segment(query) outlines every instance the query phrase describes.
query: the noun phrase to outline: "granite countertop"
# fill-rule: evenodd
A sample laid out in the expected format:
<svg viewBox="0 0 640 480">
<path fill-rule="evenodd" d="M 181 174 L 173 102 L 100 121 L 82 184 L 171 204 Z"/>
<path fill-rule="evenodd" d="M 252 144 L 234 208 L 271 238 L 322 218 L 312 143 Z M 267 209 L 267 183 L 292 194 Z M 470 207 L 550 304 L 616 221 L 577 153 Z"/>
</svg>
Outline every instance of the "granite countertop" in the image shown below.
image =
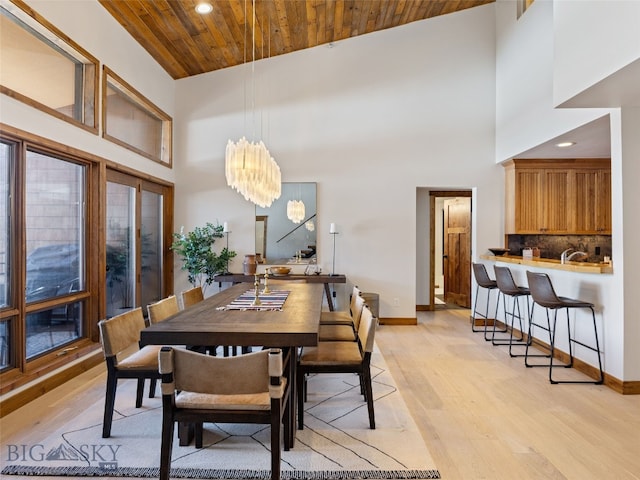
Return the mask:
<svg viewBox="0 0 640 480">
<path fill-rule="evenodd" d="M 488 255 L 480 255 L 481 259 L 493 261 L 531 266 L 541 268 L 545 268 L 582 273 L 609 274 L 613 273 L 613 269 L 611 263 L 599 263 L 579 262 L 569 261 L 563 264 L 557 259 L 552 259 L 536 257 L 529 259 L 525 259 L 521 256 L 507 255 L 500 256 Z"/>
</svg>

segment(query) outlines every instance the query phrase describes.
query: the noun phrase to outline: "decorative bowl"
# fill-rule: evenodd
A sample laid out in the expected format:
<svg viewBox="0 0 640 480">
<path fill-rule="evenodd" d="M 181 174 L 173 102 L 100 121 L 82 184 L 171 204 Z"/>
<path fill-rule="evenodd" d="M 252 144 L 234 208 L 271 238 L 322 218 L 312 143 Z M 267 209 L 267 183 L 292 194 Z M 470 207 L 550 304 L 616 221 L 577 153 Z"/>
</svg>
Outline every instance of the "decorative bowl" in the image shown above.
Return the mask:
<svg viewBox="0 0 640 480">
<path fill-rule="evenodd" d="M 489 248 L 488 250 L 495 256 L 500 256 L 505 255 L 508 251 L 509 253 L 509 249 L 503 248 Z"/>
<path fill-rule="evenodd" d="M 271 266 L 270 271 L 273 275 L 279 276 L 288 275 L 292 269 L 288 267 L 272 267 Z"/>
</svg>

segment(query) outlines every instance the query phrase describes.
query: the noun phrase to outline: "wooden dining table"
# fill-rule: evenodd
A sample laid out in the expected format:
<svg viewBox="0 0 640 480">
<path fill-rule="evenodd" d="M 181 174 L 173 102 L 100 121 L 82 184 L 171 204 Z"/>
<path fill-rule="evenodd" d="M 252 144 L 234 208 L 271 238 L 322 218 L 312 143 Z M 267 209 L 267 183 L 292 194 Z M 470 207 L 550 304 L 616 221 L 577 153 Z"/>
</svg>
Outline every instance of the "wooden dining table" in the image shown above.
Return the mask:
<svg viewBox="0 0 640 480">
<path fill-rule="evenodd" d="M 280 310 L 229 309 L 229 305 L 242 295 L 250 291 L 256 291 L 252 283 L 239 283 L 179 312 L 162 322 L 154 324 L 141 331 L 140 339 L 141 345 L 207 345 L 253 347 L 274 347 L 283 349 L 284 357 L 290 359 L 286 364 L 288 380 L 290 421 L 292 426 L 289 441 L 285 441 L 285 449 L 294 444 L 296 411 L 296 368 L 298 347 L 318 345 L 318 333 L 324 292 L 322 283 L 315 283 L 276 282 L 268 287 L 272 290 L 288 291 L 288 295 Z M 260 285 L 259 292 L 265 287 Z"/>
</svg>

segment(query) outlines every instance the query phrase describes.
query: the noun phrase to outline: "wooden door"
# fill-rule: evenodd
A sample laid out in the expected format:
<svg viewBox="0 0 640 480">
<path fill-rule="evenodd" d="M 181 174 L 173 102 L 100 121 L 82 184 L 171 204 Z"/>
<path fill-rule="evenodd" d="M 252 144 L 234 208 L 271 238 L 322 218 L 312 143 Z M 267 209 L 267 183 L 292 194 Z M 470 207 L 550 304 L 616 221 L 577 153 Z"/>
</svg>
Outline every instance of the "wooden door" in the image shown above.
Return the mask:
<svg viewBox="0 0 640 480">
<path fill-rule="evenodd" d="M 466 196 L 444 200 L 444 240 L 443 244 L 444 260 L 444 284 L 445 302 L 459 305 L 466 308 L 470 308 L 471 255 L 471 199 Z"/>
</svg>

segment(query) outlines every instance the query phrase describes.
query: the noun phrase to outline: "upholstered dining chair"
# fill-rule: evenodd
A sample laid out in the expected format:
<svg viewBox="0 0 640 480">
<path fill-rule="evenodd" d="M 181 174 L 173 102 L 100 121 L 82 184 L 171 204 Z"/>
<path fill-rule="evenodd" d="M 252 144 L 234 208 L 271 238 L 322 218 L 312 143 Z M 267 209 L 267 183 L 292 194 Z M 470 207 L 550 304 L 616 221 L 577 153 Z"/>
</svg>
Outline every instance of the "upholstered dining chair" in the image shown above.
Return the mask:
<svg viewBox="0 0 640 480">
<path fill-rule="evenodd" d="M 375 331 L 377 324 L 377 320 L 373 315 L 369 307 L 365 305 L 363 309 L 358 330 L 357 341 L 335 342 L 320 342 L 314 347 L 303 347 L 298 360 L 296 377 L 297 381 L 298 415 L 298 429 L 302 430 L 304 426 L 304 402 L 306 398 L 307 381 L 306 376 L 310 374 L 333 373 L 353 373 L 358 374 L 360 381 L 360 386 L 367 404 L 370 428 L 375 430 L 375 419 L 370 364 L 373 348 Z"/>
<path fill-rule="evenodd" d="M 130 355 L 123 357 L 132 346 L 139 343 L 140 331 L 146 327 L 141 308 L 139 307 L 108 319 L 99 322 L 100 337 L 107 368 L 107 377 L 102 437 L 106 438 L 110 437 L 115 399 L 118 380 L 122 378 L 135 379 L 138 380 L 135 408 L 141 408 L 145 379 L 151 379 L 150 398 L 154 395 L 156 380 L 160 378 L 158 367 L 158 353 L 161 346 L 146 346 L 135 351 Z"/>
<path fill-rule="evenodd" d="M 328 311 L 323 311 L 321 314 L 320 324 L 335 324 L 353 326 L 354 324 L 354 319 L 353 314 L 355 310 L 355 304 L 357 297 L 361 296 L 361 291 L 358 287 L 354 285 L 350 297 L 350 304 L 348 310 Z"/>
<path fill-rule="evenodd" d="M 187 308 L 204 300 L 204 296 L 203 291 L 201 286 L 197 286 L 188 290 L 181 292 L 182 308 Z"/>
<path fill-rule="evenodd" d="M 150 324 L 161 322 L 180 311 L 178 301 L 176 295 L 172 295 L 147 306 L 148 316 Z M 214 355 L 216 354 L 217 346 L 188 345 L 187 348 L 191 350 Z M 194 292 L 188 294 L 189 301 L 192 301 L 198 297 L 197 289 L 200 289 L 200 293 L 202 293 L 200 287 L 196 287 Z M 225 356 L 228 356 L 226 352 L 228 347 L 225 347 Z M 183 302 L 185 297 L 183 291 Z"/>
<path fill-rule="evenodd" d="M 171 295 L 155 303 L 147 305 L 148 316 L 150 324 L 154 324 L 163 321 L 169 317 L 179 312 L 180 310 L 176 295 Z"/>
<path fill-rule="evenodd" d="M 319 341 L 357 341 L 357 333 L 359 326 L 363 309 L 365 304 L 365 300 L 362 296 L 358 295 L 355 297 L 353 316 L 353 323 L 349 325 L 345 324 L 320 324 L 319 329 Z"/>
<path fill-rule="evenodd" d="M 286 443 L 290 437 L 291 429 L 288 399 L 289 386 L 283 374 L 284 361 L 281 349 L 270 349 L 235 357 L 215 357 L 165 346 L 159 353 L 159 367 L 162 375 L 163 413 L 161 443 L 160 480 L 168 480 L 170 476 L 170 466 L 175 423 L 183 422 L 195 425 L 196 448 L 202 448 L 202 422 L 269 424 L 271 429 L 271 480 L 279 480 L 281 464 L 281 428 L 284 423 L 285 449 L 291 447 Z"/>
</svg>

